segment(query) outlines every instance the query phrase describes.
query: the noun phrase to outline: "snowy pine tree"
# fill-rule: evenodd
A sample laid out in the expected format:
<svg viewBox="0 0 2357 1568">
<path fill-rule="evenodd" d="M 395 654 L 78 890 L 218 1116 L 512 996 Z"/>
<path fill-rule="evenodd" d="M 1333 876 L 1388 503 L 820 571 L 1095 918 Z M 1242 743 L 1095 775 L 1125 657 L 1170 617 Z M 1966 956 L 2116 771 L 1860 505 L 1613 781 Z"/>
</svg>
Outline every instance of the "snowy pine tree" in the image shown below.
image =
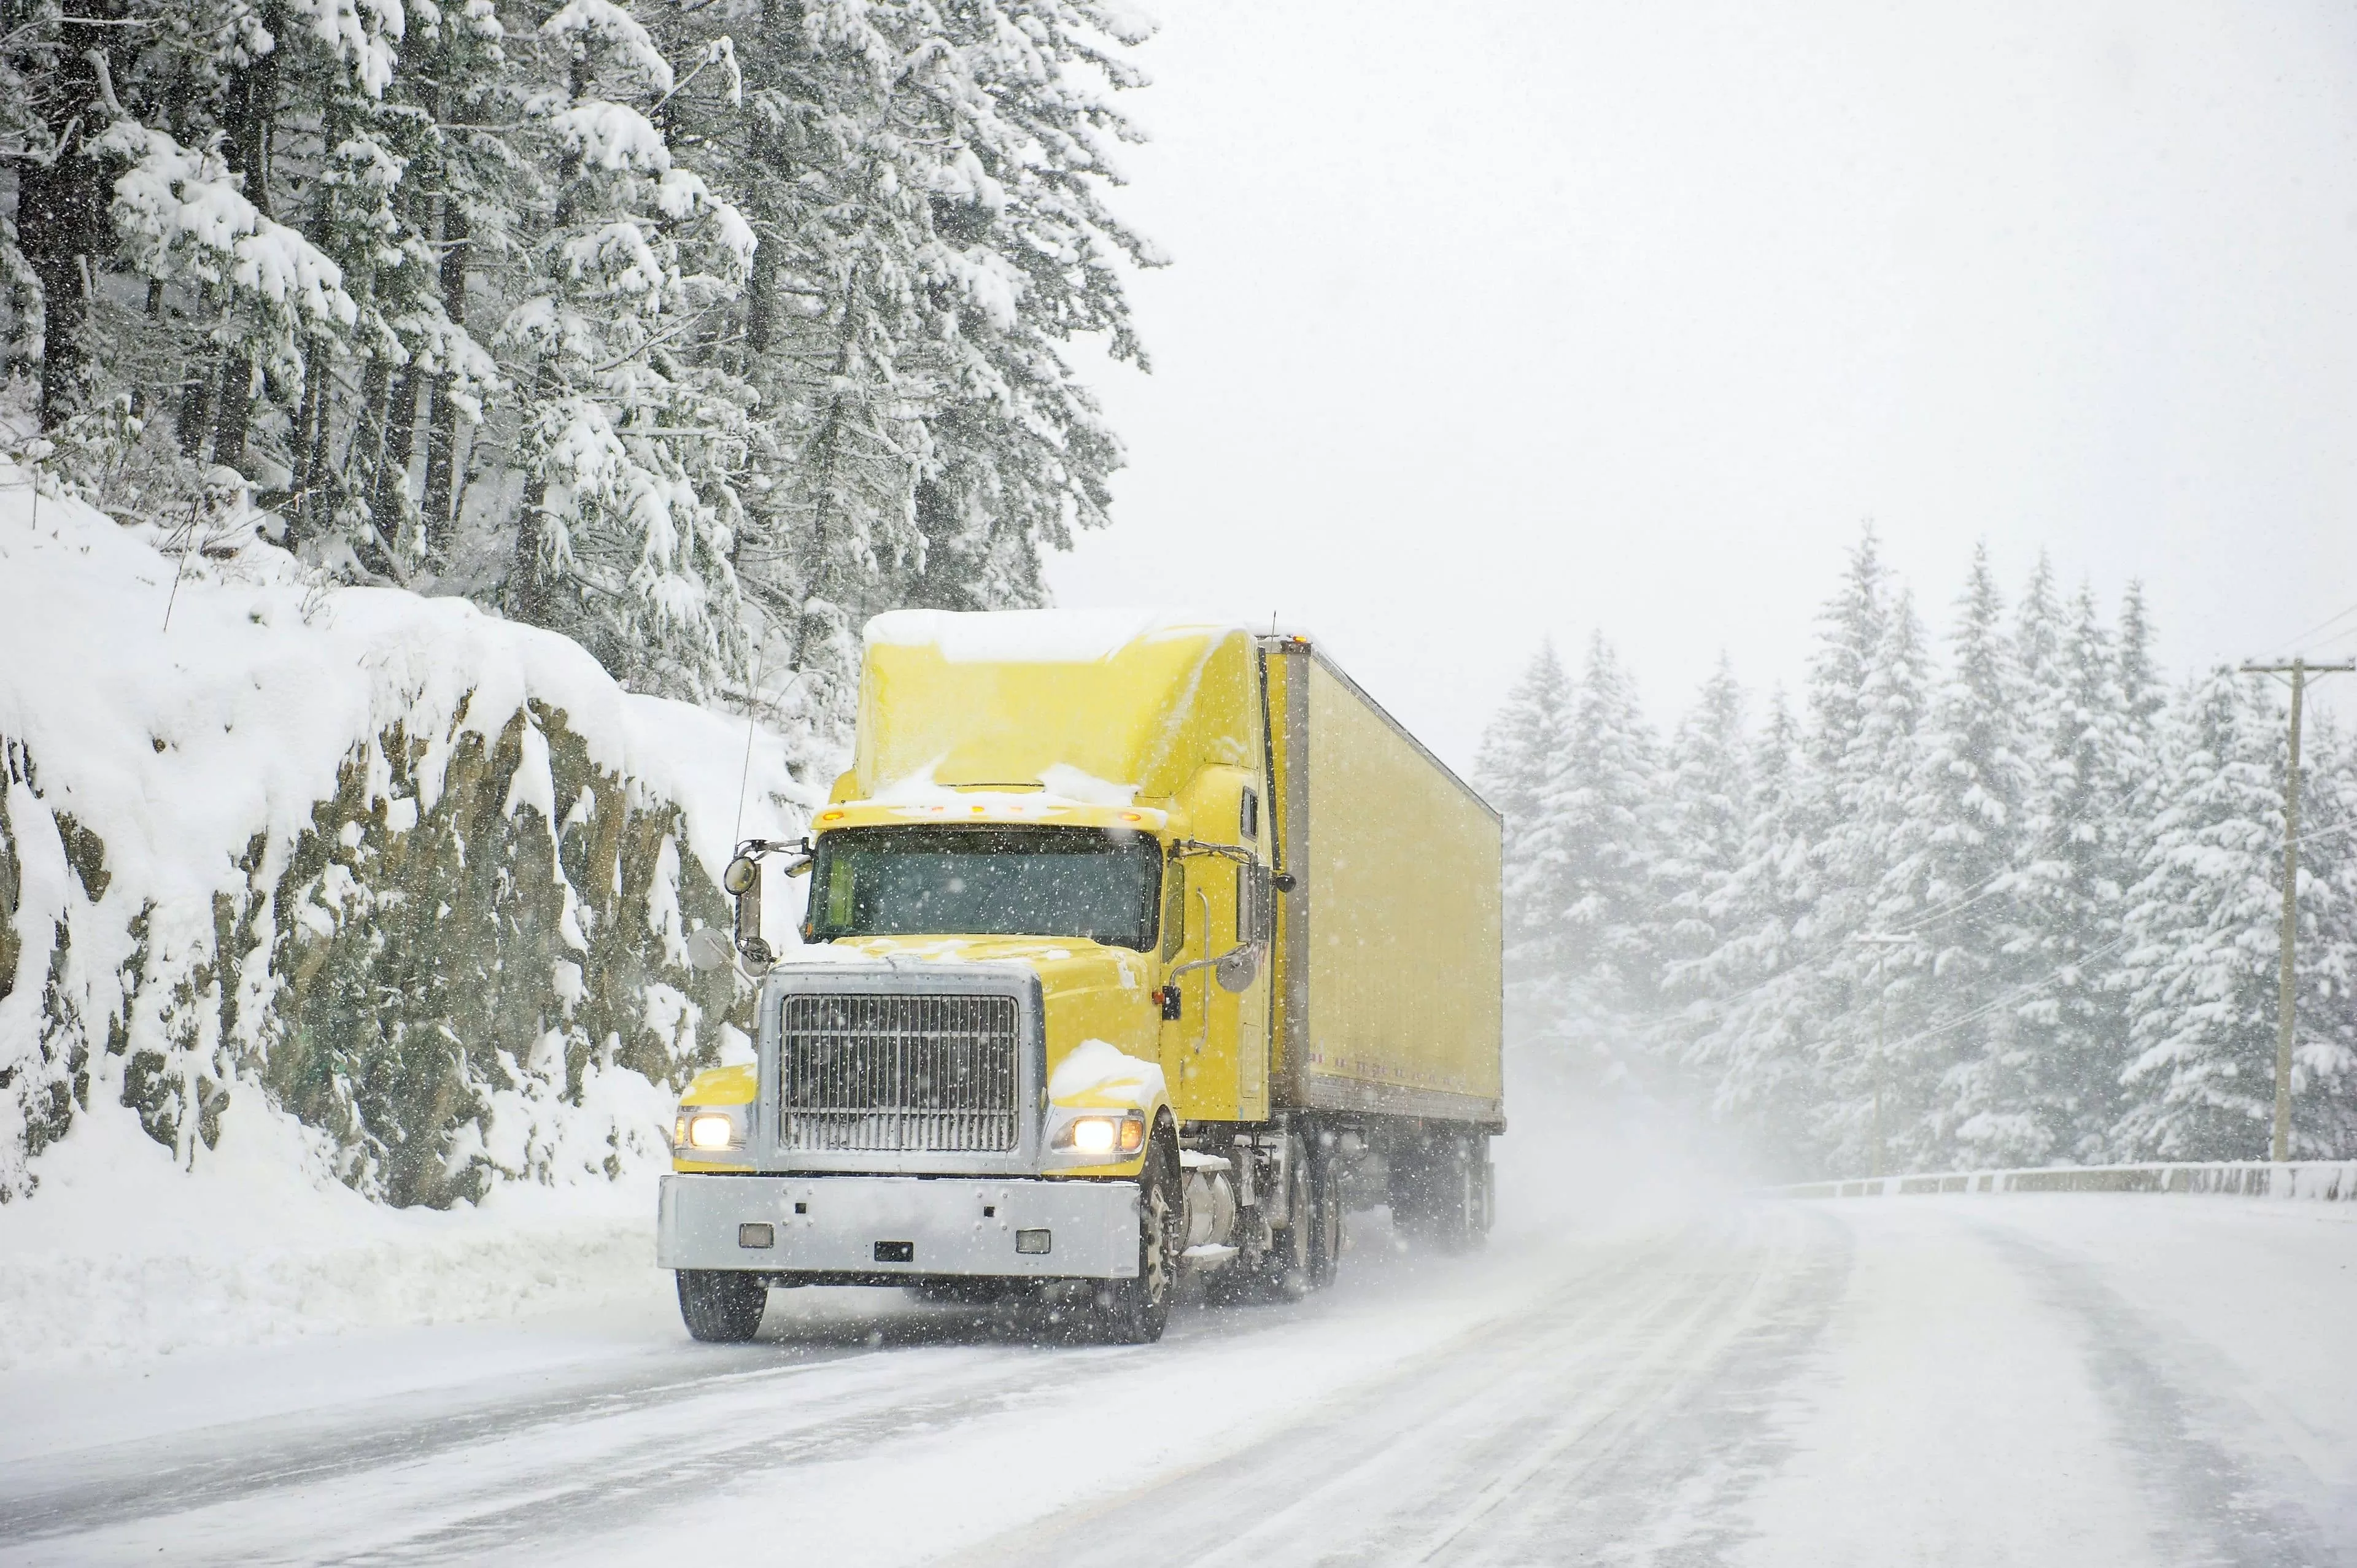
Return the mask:
<svg viewBox="0 0 2357 1568">
<path fill-rule="evenodd" d="M 1524 1015 L 1575 1069 L 1594 1070 L 1609 1079 L 1626 1076 L 1635 1059 L 1632 1036 L 1657 995 L 1660 924 L 1652 900 L 1659 854 L 1661 767 L 1658 742 L 1612 650 L 1600 635 L 1594 637 L 1572 702 L 1562 746 L 1540 785 L 1532 828 L 1524 841 L 1525 940 L 1517 989 Z"/>
<path fill-rule="evenodd" d="M 1566 746 L 1572 700 L 1569 682 L 1551 641 L 1540 649 L 1486 728 L 1476 764 L 1476 779 L 1484 796 L 1504 819 L 1505 857 L 1511 875 L 1527 862 L 1523 844 L 1535 822 L 1547 772 Z"/>
<path fill-rule="evenodd" d="M 1078 335 L 1142 365 L 1119 269 L 1159 258 L 1105 206 L 1120 145 L 1137 137 L 1111 98 L 1144 80 L 1123 57 L 1148 30 L 1127 7 L 1073 0 L 673 6 L 614 0 L 296 6 L 122 0 L 101 17 L 38 7 L 0 35 L 0 95 L 20 158 L 0 164 L 21 220 L 0 233 L 1 322 L 18 366 L 37 365 L 46 482 L 79 489 L 129 520 L 173 526 L 197 501 L 211 465 L 237 468 L 307 559 L 334 576 L 454 594 L 575 636 L 633 684 L 748 703 L 824 732 L 848 715 L 856 629 L 870 613 L 907 603 L 976 608 L 1041 603 L 1040 558 L 1103 519 L 1121 448 L 1067 358 Z"/>
<path fill-rule="evenodd" d="M 1670 745 L 1662 859 L 1656 870 L 1659 901 L 1669 920 L 1663 945 L 1663 962 L 1673 965 L 1706 955 L 1719 944 L 1716 913 L 1741 863 L 1751 806 L 1750 762 L 1745 729 L 1745 696 L 1724 653 L 1677 729 Z"/>
<path fill-rule="evenodd" d="M 2012 886 L 2006 946 L 2013 982 L 2031 991 L 2012 1012 L 2025 1069 L 2014 1115 L 2026 1131 L 2020 1157 L 2092 1162 L 2103 1158 L 2120 1110 L 2117 1079 L 2126 1061 L 2127 1021 L 2120 991 L 2109 982 L 2119 967 L 2126 889 L 2134 880 L 2142 841 L 2134 819 L 2140 783 L 2118 657 L 2090 589 L 2083 588 L 2072 604 L 2057 652 L 2057 689 L 2044 709 L 2050 727 L 2037 752 L 2045 763 L 2029 802 L 2021 868 Z"/>
<path fill-rule="evenodd" d="M 700 694 L 710 682 L 738 666 L 735 536 L 744 511 L 736 475 L 743 466 L 752 392 L 729 373 L 674 347 L 725 318 L 748 272 L 754 235 L 740 212 L 678 159 L 653 115 L 684 86 L 643 25 L 608 0 L 570 0 L 539 27 L 540 42 L 562 56 L 566 90 L 532 127 L 544 147 L 549 220 L 525 258 L 531 285 L 500 328 L 496 341 L 519 360 L 514 379 L 531 391 L 520 433 L 522 502 L 503 605 L 515 618 L 567 631 L 619 674 L 662 689 Z"/>
<path fill-rule="evenodd" d="M 2115 1134 L 2123 1151 L 2143 1157 L 2186 1159 L 2263 1158 L 2267 1154 L 2275 1090 L 2285 714 L 2256 678 L 2220 667 L 2188 687 L 2169 718 L 2168 784 L 2142 879 L 2130 895 L 2123 981 L 2128 990 L 2134 1057 L 2123 1078 L 2131 1101 Z M 2295 1156 L 2338 1152 L 2349 1145 L 2351 1117 L 2342 1089 L 2352 1063 L 2346 1047 L 2310 1031 L 2297 1037 L 2293 1140 Z M 2323 940 L 2339 879 L 2302 877 L 2297 911 L 2302 956 L 2296 991 L 2302 1015 L 2315 1020 L 2343 996 L 2342 957 Z"/>
<path fill-rule="evenodd" d="M 1950 639 L 1950 664 L 1923 738 L 1900 840 L 1903 846 L 1885 889 L 1881 917 L 1885 933 L 1905 932 L 1914 941 L 1884 955 L 1887 963 L 1903 957 L 1921 992 L 1917 1027 L 1939 1027 L 1936 1049 L 1919 1072 L 1939 1067 L 1939 1121 L 1977 1160 L 2032 1164 L 2045 1152 L 2038 1128 L 2022 1118 L 2023 1086 L 2033 1069 L 2009 1010 L 1992 1004 L 2016 976 L 2005 950 L 2013 893 L 2008 879 L 2023 851 L 2024 811 L 2034 784 L 2021 731 L 2014 647 L 2003 630 L 2001 600 L 1984 545 L 1975 550 Z"/>
<path fill-rule="evenodd" d="M 1933 1031 L 1921 946 L 1858 940 L 1894 934 L 1886 929 L 1911 909 L 1899 874 L 1911 838 L 1911 781 L 1919 773 L 1930 675 L 1923 633 L 1905 587 L 1893 594 L 1857 698 L 1858 726 L 1844 753 L 1830 792 L 1838 812 L 1819 847 L 1825 866 L 1824 900 L 1816 914 L 1819 928 L 1844 940 L 1823 961 L 1841 1006 L 1822 1023 L 1817 1052 L 1832 1090 L 1822 1108 L 1825 1141 L 1854 1166 L 1928 1153 L 1943 1145 L 1951 1128 L 1942 1079 L 1950 1056 L 1943 1033 Z"/>
<path fill-rule="evenodd" d="M 1681 1006 L 1682 1063 L 1705 1075 L 1713 1113 L 1752 1128 L 1764 1161 L 1809 1170 L 1818 1084 L 1801 1004 L 1816 979 L 1809 966 L 1819 879 L 1803 812 L 1805 763 L 1801 731 L 1781 690 L 1771 693 L 1762 729 L 1750 746 L 1751 799 L 1734 870 L 1706 905 L 1719 940 L 1697 960 L 1667 966 L 1664 982 Z"/>
</svg>

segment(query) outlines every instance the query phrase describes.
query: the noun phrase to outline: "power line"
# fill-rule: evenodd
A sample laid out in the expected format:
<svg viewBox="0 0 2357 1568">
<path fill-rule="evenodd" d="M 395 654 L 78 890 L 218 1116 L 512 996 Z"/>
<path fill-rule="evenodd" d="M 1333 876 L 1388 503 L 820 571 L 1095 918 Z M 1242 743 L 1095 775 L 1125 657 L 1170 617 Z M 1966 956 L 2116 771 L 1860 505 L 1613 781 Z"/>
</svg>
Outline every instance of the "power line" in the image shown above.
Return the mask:
<svg viewBox="0 0 2357 1568">
<path fill-rule="evenodd" d="M 1932 1026 L 1894 1043 L 1889 1048 L 1895 1050 L 1943 1034 L 2028 999 L 2078 968 L 2108 955 L 2131 940 L 2130 933 L 2125 933 L 2112 941 L 2077 956 L 2043 977 L 1954 1018 Z"/>
<path fill-rule="evenodd" d="M 2357 616 L 2357 604 L 2352 604 L 2336 616 L 2329 616 L 2303 632 L 2297 632 L 2284 642 L 2284 651 L 2296 649 L 2322 629 L 2339 625 L 2352 616 Z M 2337 636 L 2332 641 L 2341 641 Z"/>
</svg>

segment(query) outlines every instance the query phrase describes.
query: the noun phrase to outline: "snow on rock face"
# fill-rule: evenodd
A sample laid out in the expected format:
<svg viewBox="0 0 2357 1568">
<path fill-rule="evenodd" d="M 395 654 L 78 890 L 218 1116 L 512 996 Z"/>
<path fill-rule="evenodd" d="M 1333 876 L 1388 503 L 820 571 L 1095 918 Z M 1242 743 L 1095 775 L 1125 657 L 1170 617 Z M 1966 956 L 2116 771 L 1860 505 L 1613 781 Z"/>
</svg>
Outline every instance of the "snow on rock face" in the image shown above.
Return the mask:
<svg viewBox="0 0 2357 1568">
<path fill-rule="evenodd" d="M 716 1014 L 743 1005 L 724 977 L 696 977 L 683 963 L 686 930 L 727 919 L 716 875 L 729 854 L 746 737 L 741 723 L 620 690 L 569 639 L 489 618 L 464 602 L 381 589 L 324 590 L 276 548 L 248 542 L 232 560 L 179 563 L 84 505 L 38 495 L 11 470 L 0 479 L 0 1201 L 35 1194 L 47 1152 L 97 1122 L 135 1124 L 186 1172 L 220 1155 L 232 1106 L 304 1125 L 316 1170 L 392 1204 L 452 1204 L 508 1178 L 600 1182 L 662 1160 L 672 1089 L 717 1052 Z M 797 832 L 808 800 L 773 746 L 756 746 L 745 832 Z"/>
<path fill-rule="evenodd" d="M 1221 618 L 1149 609 L 1040 610 L 981 612 L 905 610 L 878 615 L 868 621 L 865 636 L 870 644 L 937 648 L 950 662 L 1094 662 L 1111 658 L 1131 643 L 1148 638 L 1194 636 L 1227 628 Z"/>
<path fill-rule="evenodd" d="M 1091 1038 L 1075 1047 L 1051 1072 L 1049 1087 L 1050 1101 L 1061 1104 L 1083 1103 L 1094 1107 L 1124 1106 L 1146 1111 L 1167 1092 L 1164 1071 L 1158 1064 L 1130 1056 L 1108 1042 Z"/>
</svg>

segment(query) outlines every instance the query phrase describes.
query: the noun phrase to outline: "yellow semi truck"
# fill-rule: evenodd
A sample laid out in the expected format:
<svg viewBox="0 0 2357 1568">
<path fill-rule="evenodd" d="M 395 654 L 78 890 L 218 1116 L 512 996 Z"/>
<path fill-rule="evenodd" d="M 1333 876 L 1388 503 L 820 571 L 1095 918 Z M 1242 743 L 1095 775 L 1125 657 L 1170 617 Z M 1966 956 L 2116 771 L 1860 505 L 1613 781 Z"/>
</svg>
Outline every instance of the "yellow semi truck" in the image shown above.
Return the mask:
<svg viewBox="0 0 2357 1568">
<path fill-rule="evenodd" d="M 770 1285 L 893 1283 L 968 1300 L 1015 1294 L 1062 1305 L 1097 1337 L 1127 1343 L 1157 1339 L 1183 1276 L 1226 1293 L 1301 1291 L 1329 1283 L 1341 1251 L 1345 1184 L 1388 1199 L 1395 1224 L 1446 1248 L 1479 1240 L 1493 1211 L 1488 1139 L 1502 1130 L 1501 825 L 1496 813 L 1304 638 L 1117 612 L 908 612 L 868 624 L 854 763 L 799 843 L 747 843 L 723 878 L 737 900 L 734 959 L 759 980 L 757 1062 L 701 1073 L 680 1102 L 660 1208 L 659 1252 L 696 1338 L 737 1341 L 755 1333 Z M 761 934 L 764 870 L 807 886 L 799 941 L 777 958 Z"/>
</svg>

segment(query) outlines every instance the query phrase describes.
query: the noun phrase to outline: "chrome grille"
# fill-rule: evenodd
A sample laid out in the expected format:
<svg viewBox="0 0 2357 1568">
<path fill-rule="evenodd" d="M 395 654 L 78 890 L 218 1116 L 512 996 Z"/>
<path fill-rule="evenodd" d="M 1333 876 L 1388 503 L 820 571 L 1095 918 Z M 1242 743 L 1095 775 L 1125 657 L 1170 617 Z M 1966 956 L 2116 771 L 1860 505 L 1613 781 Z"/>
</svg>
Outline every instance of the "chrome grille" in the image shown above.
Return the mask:
<svg viewBox="0 0 2357 1568">
<path fill-rule="evenodd" d="M 780 1134 L 784 1148 L 809 1152 L 1003 1152 L 1017 1147 L 1018 1013 L 1015 999 L 1007 996 L 813 993 L 786 997 L 780 1032 Z"/>
</svg>

